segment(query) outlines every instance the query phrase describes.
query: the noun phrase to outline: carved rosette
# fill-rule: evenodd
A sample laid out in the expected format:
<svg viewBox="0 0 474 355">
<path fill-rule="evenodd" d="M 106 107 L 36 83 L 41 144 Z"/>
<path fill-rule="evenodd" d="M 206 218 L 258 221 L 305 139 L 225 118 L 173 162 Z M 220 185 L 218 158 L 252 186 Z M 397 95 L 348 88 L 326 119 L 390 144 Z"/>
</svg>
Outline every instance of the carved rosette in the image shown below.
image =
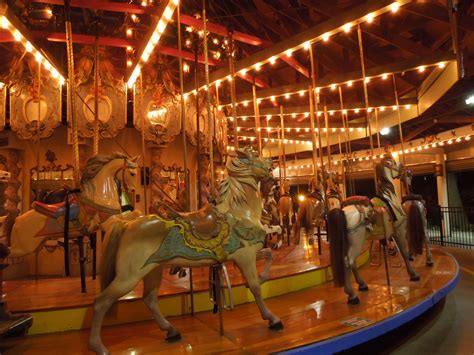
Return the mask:
<svg viewBox="0 0 474 355">
<path fill-rule="evenodd" d="M 126 123 L 127 108 L 126 93 L 126 85 L 121 75 L 117 72 L 114 64 L 112 63 L 113 59 L 107 48 L 100 47 L 99 52 L 98 104 L 99 134 L 101 138 L 111 138 L 117 136 L 118 132 L 125 127 Z M 95 95 L 96 97 L 94 78 L 94 54 L 92 46 L 85 46 L 77 56 L 76 77 L 76 91 L 82 99 L 76 100 L 76 113 L 78 121 L 78 133 L 81 138 L 90 138 L 94 136 L 95 106 Z"/>
<path fill-rule="evenodd" d="M 19 81 L 10 86 L 10 121 L 12 130 L 22 139 L 29 140 L 33 140 L 37 138 L 46 138 L 52 135 L 54 129 L 61 124 L 61 87 L 58 81 L 46 75 L 41 77 L 40 90 L 38 96 L 38 80 L 36 79 L 31 83 L 24 81 Z"/>
<path fill-rule="evenodd" d="M 134 125 L 140 132 L 142 129 L 142 118 L 143 120 L 144 132 L 145 140 L 158 145 L 165 145 L 172 141 L 181 131 L 181 123 L 180 104 L 178 98 L 169 92 L 163 84 L 144 84 L 143 89 L 143 95 L 138 84 L 134 91 Z"/>
</svg>

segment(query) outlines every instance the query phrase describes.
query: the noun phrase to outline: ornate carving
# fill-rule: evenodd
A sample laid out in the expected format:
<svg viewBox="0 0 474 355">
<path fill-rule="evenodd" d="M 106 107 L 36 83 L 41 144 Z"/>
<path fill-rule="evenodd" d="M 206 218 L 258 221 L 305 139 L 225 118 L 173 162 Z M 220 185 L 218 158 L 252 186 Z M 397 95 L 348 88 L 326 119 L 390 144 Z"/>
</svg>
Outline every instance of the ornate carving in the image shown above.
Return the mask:
<svg viewBox="0 0 474 355">
<path fill-rule="evenodd" d="M 137 81 L 134 92 L 134 125 L 140 132 L 142 129 L 142 119 L 143 117 L 144 133 L 145 140 L 160 145 L 165 145 L 172 141 L 181 131 L 180 104 L 174 82 L 176 81 L 168 61 L 160 56 L 152 55 L 149 60 L 149 65 L 145 66 L 142 73 L 142 85 Z"/>
<path fill-rule="evenodd" d="M 60 124 L 61 118 L 61 85 L 57 80 L 52 78 L 49 72 L 42 68 L 40 78 L 38 75 L 38 64 L 34 58 L 27 57 L 25 60 L 26 65 L 18 65 L 11 74 L 9 78 L 11 82 L 10 91 L 10 118 L 12 130 L 16 132 L 21 139 L 32 140 L 38 138 L 46 138 L 52 135 L 54 128 Z"/>
<path fill-rule="evenodd" d="M 186 203 L 185 186 L 185 178 L 184 169 L 174 164 L 167 167 L 163 165 L 161 158 L 163 149 L 159 148 L 151 149 L 151 172 L 150 174 L 151 178 L 150 183 L 151 195 L 151 199 L 150 203 L 152 211 L 155 211 L 156 203 L 165 201 L 171 199 L 183 210 L 185 210 Z"/>
<path fill-rule="evenodd" d="M 208 135 L 208 129 L 207 104 L 205 94 L 201 92 L 197 95 L 191 95 L 187 98 L 186 103 L 186 120 L 187 124 L 186 129 L 186 133 L 190 143 L 196 146 L 198 137 L 197 130 L 197 119 L 196 104 L 196 100 L 199 100 L 199 119 L 200 117 L 199 126 L 200 134 L 199 134 L 201 146 L 205 148 L 209 145 L 208 139 L 206 138 Z"/>
<path fill-rule="evenodd" d="M 114 59 L 107 48 L 99 47 L 99 87 L 98 91 L 99 135 L 103 138 L 108 138 L 115 137 L 121 129 L 125 128 L 126 120 L 126 85 L 121 75 L 117 72 L 116 67 L 112 62 Z M 78 120 L 78 132 L 81 137 L 88 138 L 93 137 L 94 130 L 95 88 L 93 71 L 94 63 L 94 51 L 92 46 L 84 46 L 78 55 L 76 70 L 76 90 L 83 100 L 77 100 L 76 105 L 76 113 Z"/>
<path fill-rule="evenodd" d="M 5 191 L 5 201 L 4 206 L 6 215 L 3 230 L 7 240 L 7 245 L 10 245 L 10 235 L 16 218 L 19 214 L 20 211 L 18 207 L 21 200 L 18 192 L 21 185 L 20 179 L 21 169 L 19 166 L 19 162 L 20 158 L 19 151 L 12 149 L 8 149 L 1 155 L 2 163 L 6 168 L 7 171 L 10 172 L 11 176 L 7 184 Z"/>
</svg>

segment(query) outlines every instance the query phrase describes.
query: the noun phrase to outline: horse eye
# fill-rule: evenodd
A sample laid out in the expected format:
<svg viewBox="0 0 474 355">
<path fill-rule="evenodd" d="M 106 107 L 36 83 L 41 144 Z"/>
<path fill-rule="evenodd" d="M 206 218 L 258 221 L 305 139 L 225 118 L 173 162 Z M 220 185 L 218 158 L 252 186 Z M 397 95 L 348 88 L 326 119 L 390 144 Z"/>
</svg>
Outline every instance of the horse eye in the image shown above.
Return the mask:
<svg viewBox="0 0 474 355">
<path fill-rule="evenodd" d="M 130 174 L 133 178 L 136 174 L 137 173 L 130 173 Z"/>
</svg>

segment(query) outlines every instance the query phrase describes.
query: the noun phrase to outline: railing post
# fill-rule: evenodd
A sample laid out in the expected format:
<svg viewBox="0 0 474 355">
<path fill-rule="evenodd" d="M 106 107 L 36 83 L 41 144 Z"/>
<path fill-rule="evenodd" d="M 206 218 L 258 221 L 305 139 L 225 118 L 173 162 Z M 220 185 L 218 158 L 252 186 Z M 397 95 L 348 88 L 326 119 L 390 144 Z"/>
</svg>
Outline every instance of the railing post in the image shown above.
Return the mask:
<svg viewBox="0 0 474 355">
<path fill-rule="evenodd" d="M 443 226 L 443 217 L 442 210 L 440 205 L 438 205 L 438 216 L 439 222 L 440 236 L 440 240 L 441 246 L 444 246 Z"/>
</svg>

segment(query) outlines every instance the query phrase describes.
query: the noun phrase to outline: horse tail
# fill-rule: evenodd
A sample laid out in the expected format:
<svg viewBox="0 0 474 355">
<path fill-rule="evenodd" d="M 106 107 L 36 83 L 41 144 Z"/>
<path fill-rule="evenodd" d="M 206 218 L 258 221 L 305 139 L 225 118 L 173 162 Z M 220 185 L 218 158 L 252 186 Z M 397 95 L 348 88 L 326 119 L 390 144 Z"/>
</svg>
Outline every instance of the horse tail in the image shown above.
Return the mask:
<svg viewBox="0 0 474 355">
<path fill-rule="evenodd" d="M 116 275 L 116 258 L 121 238 L 128 224 L 117 219 L 107 231 L 108 236 L 104 250 L 102 255 L 101 268 L 101 289 L 102 291 L 106 289 L 114 279 Z M 113 216 L 109 218 L 114 218 Z"/>
<path fill-rule="evenodd" d="M 408 226 L 408 238 L 409 248 L 411 252 L 415 255 L 421 255 L 423 248 L 423 241 L 425 237 L 424 233 L 423 216 L 419 208 L 413 203 L 410 208 L 410 210 L 408 214 L 408 218 L 407 222 Z"/>
<path fill-rule="evenodd" d="M 347 228 L 345 215 L 343 209 L 335 208 L 328 213 L 328 236 L 330 241 L 330 260 L 333 272 L 333 280 L 336 287 L 342 287 L 344 284 L 344 276 L 345 262 L 347 239 Z"/>
</svg>

